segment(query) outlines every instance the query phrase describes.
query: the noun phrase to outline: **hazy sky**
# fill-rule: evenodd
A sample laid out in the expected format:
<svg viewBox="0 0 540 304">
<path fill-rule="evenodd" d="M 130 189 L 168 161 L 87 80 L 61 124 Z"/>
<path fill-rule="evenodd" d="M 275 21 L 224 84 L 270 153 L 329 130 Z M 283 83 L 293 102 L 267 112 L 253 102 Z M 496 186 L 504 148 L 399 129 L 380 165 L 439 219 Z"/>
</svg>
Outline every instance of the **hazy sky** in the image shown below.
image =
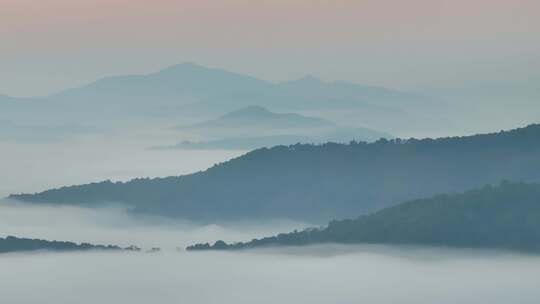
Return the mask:
<svg viewBox="0 0 540 304">
<path fill-rule="evenodd" d="M 247 73 L 270 80 L 285 80 L 312 74 L 328 79 L 344 79 L 364 83 L 398 87 L 455 86 L 472 83 L 497 82 L 525 85 L 537 78 L 540 70 L 540 0 L 340 0 L 324 1 L 294 0 L 257 1 L 253 0 L 33 0 L 0 0 L 0 93 L 15 95 L 42 94 L 91 81 L 104 75 L 151 72 L 165 66 L 187 61 Z"/>
</svg>

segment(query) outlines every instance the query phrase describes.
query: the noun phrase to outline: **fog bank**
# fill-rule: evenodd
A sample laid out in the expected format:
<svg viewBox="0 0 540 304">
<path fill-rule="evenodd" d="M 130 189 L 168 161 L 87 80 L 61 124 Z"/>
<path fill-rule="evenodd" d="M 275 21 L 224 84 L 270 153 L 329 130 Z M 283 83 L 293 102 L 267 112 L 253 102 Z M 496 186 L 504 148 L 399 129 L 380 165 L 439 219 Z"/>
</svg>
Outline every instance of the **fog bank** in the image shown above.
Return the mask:
<svg viewBox="0 0 540 304">
<path fill-rule="evenodd" d="M 85 209 L 73 207 L 31 206 L 1 202 L 0 207 L 0 237 L 12 234 L 18 236 L 120 245 L 125 246 L 135 244 L 144 248 L 161 247 L 160 253 L 98 252 L 72 253 L 25 253 L 0 255 L 0 292 L 3 302 L 16 304 L 39 303 L 72 304 L 121 303 L 226 303 L 236 304 L 251 303 L 393 303 L 418 304 L 537 303 L 540 293 L 537 286 L 540 269 L 540 257 L 493 251 L 457 250 L 409 247 L 327 245 L 230 252 L 188 252 L 176 250 L 192 243 L 222 239 L 228 241 L 244 240 L 304 228 L 307 224 L 279 221 L 263 223 L 241 223 L 204 226 L 182 221 L 151 217 L 129 217 L 122 208 Z"/>
<path fill-rule="evenodd" d="M 537 287 L 540 262 L 539 257 L 504 254 L 474 254 L 457 251 L 436 251 L 412 249 L 356 247 L 343 250 L 339 247 L 326 246 L 276 251 L 184 253 L 167 252 L 154 254 L 127 253 L 33 254 L 7 255 L 0 256 L 0 275 L 2 299 L 8 303 L 53 303 L 57 304 L 134 303 L 236 303 L 404 303 L 425 304 L 438 303 L 447 304 L 506 303 L 537 303 L 540 293 Z"/>
<path fill-rule="evenodd" d="M 143 130 L 139 129 L 128 132 L 116 133 L 112 131 L 105 134 L 86 136 L 67 141 L 47 143 L 28 142 L 24 143 L 0 142 L 0 173 L 0 198 L 15 193 L 32 193 L 63 186 L 93 182 L 109 179 L 116 181 L 123 181 L 139 177 L 157 177 L 186 174 L 206 169 L 216 163 L 225 161 L 245 153 L 245 151 L 229 151 L 217 150 L 213 151 L 157 150 L 147 149 L 153 145 L 167 143 L 175 143 L 179 136 L 159 133 L 163 126 L 159 126 L 154 129 Z"/>
<path fill-rule="evenodd" d="M 308 224 L 295 222 L 278 220 L 254 223 L 242 222 L 215 224 L 200 224 L 182 220 L 148 216 L 137 216 L 127 213 L 125 209 L 119 206 L 92 209 L 64 206 L 37 206 L 0 200 L 0 238 L 10 235 L 22 237 L 79 242 L 87 242 L 97 244 L 110 244 L 122 246 L 136 245 L 145 249 L 153 247 L 160 247 L 166 251 L 175 251 L 188 245 L 202 241 L 209 242 L 221 239 L 229 241 L 248 240 L 265 235 L 273 235 L 277 233 L 308 227 Z"/>
</svg>

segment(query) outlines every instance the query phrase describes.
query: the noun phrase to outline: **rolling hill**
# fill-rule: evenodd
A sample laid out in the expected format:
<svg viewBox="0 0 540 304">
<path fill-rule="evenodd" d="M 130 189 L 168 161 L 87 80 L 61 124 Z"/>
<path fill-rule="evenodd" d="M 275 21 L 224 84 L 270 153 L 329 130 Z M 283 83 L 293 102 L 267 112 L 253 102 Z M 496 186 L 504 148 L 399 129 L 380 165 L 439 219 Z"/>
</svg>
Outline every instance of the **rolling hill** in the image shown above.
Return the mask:
<svg viewBox="0 0 540 304">
<path fill-rule="evenodd" d="M 325 128 L 336 126 L 332 122 L 322 119 L 313 117 L 309 117 L 293 113 L 278 113 L 272 112 L 261 106 L 249 106 L 225 114 L 213 120 L 207 121 L 193 125 L 183 127 L 179 126 L 178 128 L 183 129 L 195 130 L 200 129 L 218 129 L 225 128 L 230 129 L 245 128 L 282 129 Z"/>
<path fill-rule="evenodd" d="M 431 198 L 411 201 L 351 220 L 332 221 L 325 228 L 316 228 L 286 233 L 242 243 L 227 244 L 218 240 L 214 245 L 200 244 L 188 247 L 188 250 L 210 250 L 243 249 L 273 246 L 297 246 L 329 243 L 342 244 L 380 244 L 403 245 L 422 245 L 467 248 L 490 248 L 535 251 L 540 251 L 540 185 L 504 182 L 497 186 L 489 186 L 457 194 L 438 195 Z"/>
<path fill-rule="evenodd" d="M 279 83 L 274 83 L 221 69 L 209 68 L 189 63 L 185 63 L 172 66 L 153 73 L 137 75 L 123 75 L 102 78 L 90 84 L 66 90 L 47 96 L 32 98 L 11 98 L 0 95 L 0 104 L 3 110 L 0 114 L 0 119 L 15 120 L 20 123 L 34 123 L 45 121 L 59 124 L 72 123 L 79 123 L 91 126 L 104 125 L 129 125 L 135 122 L 154 120 L 163 120 L 169 122 L 179 118 L 190 119 L 194 117 L 204 119 L 252 105 L 270 108 L 280 112 L 298 112 L 316 110 L 324 112 L 331 110 L 354 111 L 370 121 L 370 125 L 384 119 L 404 128 L 414 124 L 427 124 L 440 126 L 444 120 L 439 115 L 442 103 L 420 94 L 343 82 L 325 82 L 312 77 Z"/>
<path fill-rule="evenodd" d="M 365 128 L 348 128 L 338 126 L 332 122 L 319 118 L 306 116 L 293 113 L 276 113 L 259 106 L 249 106 L 223 115 L 218 118 L 190 125 L 175 127 L 182 133 L 205 138 L 206 140 L 199 142 L 186 141 L 172 147 L 181 148 L 218 149 L 222 148 L 237 149 L 253 149 L 263 147 L 301 143 L 321 143 L 330 141 L 341 142 L 348 142 L 352 140 L 373 141 L 382 138 L 393 138 L 389 134 Z"/>
<path fill-rule="evenodd" d="M 540 125 L 531 125 L 524 128 L 490 134 L 436 139 L 380 140 L 374 143 L 354 142 L 347 144 L 295 145 L 260 149 L 194 174 L 151 179 L 141 178 L 126 182 L 114 182 L 108 181 L 60 188 L 33 194 L 16 194 L 9 197 L 23 202 L 67 205 L 94 206 L 110 203 L 126 203 L 133 212 L 152 214 L 214 222 L 235 219 L 259 219 L 284 218 L 315 222 L 325 222 L 331 219 L 349 218 L 351 214 L 364 214 L 408 200 L 430 196 L 434 194 L 468 190 L 488 184 L 495 184 L 503 180 L 533 182 L 540 182 Z"/>
</svg>

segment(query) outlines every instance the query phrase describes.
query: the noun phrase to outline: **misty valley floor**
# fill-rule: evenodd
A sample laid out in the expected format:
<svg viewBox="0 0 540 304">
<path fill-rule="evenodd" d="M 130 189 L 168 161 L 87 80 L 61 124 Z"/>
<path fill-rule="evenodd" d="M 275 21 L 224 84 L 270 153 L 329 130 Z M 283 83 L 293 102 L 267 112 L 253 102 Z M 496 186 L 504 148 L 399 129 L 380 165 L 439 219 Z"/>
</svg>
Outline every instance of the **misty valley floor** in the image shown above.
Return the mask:
<svg viewBox="0 0 540 304">
<path fill-rule="evenodd" d="M 428 248 L 365 246 L 339 246 L 331 245 L 229 252 L 188 252 L 176 250 L 195 243 L 222 240 L 229 242 L 249 240 L 313 226 L 313 224 L 287 221 L 248 222 L 225 225 L 198 225 L 187 221 L 148 217 L 130 217 L 120 208 L 87 209 L 67 206 L 59 207 L 12 204 L 0 201 L 0 237 L 11 236 L 126 246 L 137 245 L 145 251 L 153 247 L 160 247 L 162 252 L 152 254 L 91 252 L 81 253 L 28 253 L 0 255 L 0 302 L 12 304 L 45 303 L 67 304 L 128 303 L 187 303 L 191 304 L 234 303 L 390 303 L 419 304 L 538 303 L 540 292 L 537 287 L 540 270 L 540 256 L 495 251 L 451 250 Z M 135 135 L 119 141 L 114 138 L 90 138 L 80 142 L 57 144 L 0 144 L 6 157 L 0 162 L 0 168 L 12 174 L 1 176 L 0 197 L 19 191 L 37 191 L 56 186 L 106 179 L 124 180 L 132 176 L 161 176 L 193 172 L 239 155 L 243 151 L 196 151 L 144 150 L 155 142 L 140 142 Z M 105 143 L 112 151 L 95 150 L 95 146 Z"/>
<path fill-rule="evenodd" d="M 336 1 L 190 0 L 0 0 L 0 304 L 540 304 L 540 0 L 501 1 L 483 0 Z"/>
<path fill-rule="evenodd" d="M 185 222 L 165 221 L 158 219 L 129 217 L 119 209 L 100 209 L 94 210 L 71 207 L 41 207 L 13 205 L 4 202 L 0 206 L 0 229 L 7 234 L 35 237 L 117 244 L 124 246 L 135 244 L 147 249 L 154 246 L 162 247 L 163 251 L 158 253 L 101 252 L 67 253 L 28 253 L 0 255 L 0 291 L 2 302 L 18 304 L 36 303 L 79 304 L 112 303 L 236 303 L 396 303 L 396 299 L 405 304 L 458 303 L 473 304 L 480 303 L 537 303 L 540 293 L 537 286 L 540 269 L 540 256 L 495 251 L 451 250 L 431 248 L 384 246 L 344 246 L 332 245 L 280 248 L 234 252 L 188 252 L 175 250 L 195 241 L 208 241 L 218 238 L 226 240 L 248 240 L 255 236 L 268 235 L 303 227 L 308 224 L 286 222 L 252 223 L 199 226 Z"/>
<path fill-rule="evenodd" d="M 395 303 L 398 298 L 400 303 L 537 303 L 540 293 L 537 286 L 540 269 L 540 257 L 492 253 L 415 249 L 354 247 L 350 248 L 326 246 L 275 251 L 258 251 L 238 253 L 182 253 L 166 252 L 154 254 L 134 253 L 106 253 L 40 254 L 11 254 L 0 257 L 0 274 L 2 299 L 12 303 L 79 303 L 83 304 L 106 303 L 334 303 Z"/>
</svg>

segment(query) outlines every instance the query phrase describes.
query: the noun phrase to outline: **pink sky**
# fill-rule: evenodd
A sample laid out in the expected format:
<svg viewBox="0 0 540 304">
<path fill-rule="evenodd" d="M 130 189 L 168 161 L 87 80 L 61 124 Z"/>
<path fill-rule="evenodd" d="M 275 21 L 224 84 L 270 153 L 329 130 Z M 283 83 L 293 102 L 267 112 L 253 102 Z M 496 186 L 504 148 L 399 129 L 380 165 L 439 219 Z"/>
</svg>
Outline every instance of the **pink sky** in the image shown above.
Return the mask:
<svg viewBox="0 0 540 304">
<path fill-rule="evenodd" d="M 396 86 L 439 85 L 461 73 L 465 76 L 489 74 L 494 64 L 513 73 L 522 73 L 532 59 L 537 63 L 540 46 L 540 0 L 460 0 L 448 1 L 426 0 L 345 0 L 323 1 L 291 0 L 287 1 L 199 0 L 195 1 L 147 0 L 0 0 L 0 66 L 6 67 L 0 73 L 0 92 L 45 92 L 80 83 L 108 74 L 150 71 L 179 62 L 194 61 L 204 65 L 217 66 L 273 80 L 291 79 L 309 73 L 330 79 L 348 79 L 353 81 Z"/>
</svg>

